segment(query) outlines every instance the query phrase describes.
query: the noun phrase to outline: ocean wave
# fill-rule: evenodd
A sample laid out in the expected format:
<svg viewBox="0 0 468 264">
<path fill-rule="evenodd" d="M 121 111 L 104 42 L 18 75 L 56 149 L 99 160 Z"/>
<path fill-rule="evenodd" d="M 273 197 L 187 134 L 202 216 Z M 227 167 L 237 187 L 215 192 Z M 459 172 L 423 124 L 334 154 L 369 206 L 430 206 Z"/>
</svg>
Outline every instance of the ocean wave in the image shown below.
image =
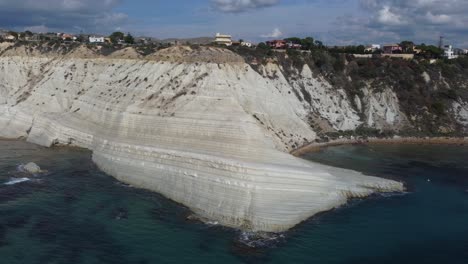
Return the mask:
<svg viewBox="0 0 468 264">
<path fill-rule="evenodd" d="M 24 167 L 26 165 L 22 164 L 18 164 L 20 165 L 17 165 L 16 171 L 19 172 L 23 173 L 27 173 L 27 172 Z"/>
<path fill-rule="evenodd" d="M 285 240 L 285 235 L 282 233 L 276 233 L 254 232 L 241 232 L 238 242 L 245 246 L 249 247 L 250 248 L 269 248 L 274 247 Z"/>
<path fill-rule="evenodd" d="M 12 178 L 7 182 L 3 184 L 6 185 L 14 185 L 16 184 L 26 182 L 31 180 L 28 178 Z"/>
</svg>

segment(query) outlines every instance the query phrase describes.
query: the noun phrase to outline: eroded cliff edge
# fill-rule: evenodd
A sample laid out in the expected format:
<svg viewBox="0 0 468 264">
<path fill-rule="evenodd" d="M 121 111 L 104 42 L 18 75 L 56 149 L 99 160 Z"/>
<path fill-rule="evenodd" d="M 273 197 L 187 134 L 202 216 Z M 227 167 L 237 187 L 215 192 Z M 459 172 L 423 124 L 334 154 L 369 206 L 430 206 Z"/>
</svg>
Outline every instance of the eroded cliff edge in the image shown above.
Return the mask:
<svg viewBox="0 0 468 264">
<path fill-rule="evenodd" d="M 359 173 L 304 161 L 287 154 L 290 150 L 316 139 L 316 133 L 310 123 L 312 117 L 333 129 L 357 128 L 362 122 L 344 90 L 335 89 L 323 77 L 315 76 L 306 64 L 300 71 L 301 78 L 294 80 L 285 76 L 279 64 L 268 63 L 254 70 L 243 58 L 225 49 L 177 47 L 159 51 L 144 58 L 137 58 L 129 51 L 104 57 L 83 46 L 61 53 L 29 50 L 24 47 L 2 47 L 0 61 L 0 137 L 15 138 L 24 137 L 31 142 L 46 146 L 57 144 L 79 146 L 93 150 L 93 159 L 101 169 L 122 181 L 158 192 L 189 207 L 200 216 L 228 226 L 258 231 L 284 231 L 318 212 L 330 209 L 345 203 L 348 198 L 366 196 L 377 191 L 402 191 L 402 183 L 363 175 Z M 400 113 L 391 92 L 384 93 L 374 100 L 384 99 L 395 114 L 385 112 L 384 116 L 394 120 Z"/>
</svg>

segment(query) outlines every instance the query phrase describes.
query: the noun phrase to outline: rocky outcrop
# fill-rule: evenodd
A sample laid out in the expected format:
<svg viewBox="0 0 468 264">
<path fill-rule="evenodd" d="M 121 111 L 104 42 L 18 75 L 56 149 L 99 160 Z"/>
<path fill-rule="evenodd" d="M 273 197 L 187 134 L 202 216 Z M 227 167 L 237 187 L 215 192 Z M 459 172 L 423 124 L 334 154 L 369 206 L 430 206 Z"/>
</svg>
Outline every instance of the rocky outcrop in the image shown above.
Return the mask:
<svg viewBox="0 0 468 264">
<path fill-rule="evenodd" d="M 26 172 L 33 174 L 37 174 L 42 172 L 41 168 L 36 164 L 32 162 L 30 162 L 23 166 L 22 165 L 22 169 Z"/>
<path fill-rule="evenodd" d="M 306 66 L 300 73 L 304 78 L 291 83 L 274 64 L 265 66 L 263 75 L 244 62 L 242 58 L 229 51 L 211 48 L 174 47 L 140 59 L 128 59 L 132 52 L 126 51 L 109 57 L 95 56 L 84 46 L 60 55 L 27 56 L 22 52 L 16 54 L 10 49 L 6 49 L 0 59 L 0 137 L 15 138 L 24 137 L 31 142 L 45 146 L 70 145 L 87 148 L 93 151 L 93 159 L 101 169 L 120 180 L 136 186 L 156 191 L 175 201 L 186 205 L 203 218 L 217 221 L 223 225 L 258 231 L 283 231 L 317 213 L 344 204 L 348 198 L 365 196 L 378 191 L 402 191 L 402 183 L 363 175 L 352 171 L 334 168 L 302 160 L 290 155 L 289 151 L 316 139 L 316 133 L 309 123 L 311 118 L 324 121 L 331 129 L 353 129 L 362 123 L 344 91 L 336 91 L 323 79 L 314 76 Z M 386 113 L 383 120 L 394 123 L 395 118 Z M 384 95 L 375 100 L 386 100 Z"/>
</svg>

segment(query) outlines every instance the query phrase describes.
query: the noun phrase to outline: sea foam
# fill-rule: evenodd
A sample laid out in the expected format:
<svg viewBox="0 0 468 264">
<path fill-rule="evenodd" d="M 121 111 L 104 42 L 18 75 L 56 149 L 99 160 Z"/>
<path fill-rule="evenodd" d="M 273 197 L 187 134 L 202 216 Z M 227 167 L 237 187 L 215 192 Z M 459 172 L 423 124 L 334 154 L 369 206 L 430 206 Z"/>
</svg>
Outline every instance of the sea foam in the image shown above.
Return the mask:
<svg viewBox="0 0 468 264">
<path fill-rule="evenodd" d="M 16 184 L 26 182 L 31 180 L 28 178 L 12 178 L 7 182 L 3 184 L 6 185 L 14 185 Z"/>
</svg>

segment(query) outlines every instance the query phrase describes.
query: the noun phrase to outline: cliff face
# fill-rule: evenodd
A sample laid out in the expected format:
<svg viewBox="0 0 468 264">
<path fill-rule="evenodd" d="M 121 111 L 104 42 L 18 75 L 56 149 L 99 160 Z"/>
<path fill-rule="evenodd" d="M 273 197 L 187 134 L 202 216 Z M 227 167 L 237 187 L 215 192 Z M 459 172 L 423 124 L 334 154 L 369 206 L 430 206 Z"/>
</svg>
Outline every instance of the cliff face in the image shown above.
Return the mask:
<svg viewBox="0 0 468 264">
<path fill-rule="evenodd" d="M 332 86 L 327 79 L 316 74 L 306 65 L 292 77 L 284 75 L 284 68 L 273 62 L 253 69 L 243 58 L 229 51 L 212 48 L 175 47 L 141 58 L 130 49 L 104 57 L 84 46 L 60 52 L 17 47 L 0 46 L 0 137 L 13 138 L 24 137 L 31 142 L 46 146 L 59 144 L 84 147 L 93 150 L 93 159 L 102 170 L 125 182 L 159 192 L 169 198 L 186 205 L 203 218 L 217 221 L 223 225 L 261 231 L 283 231 L 317 213 L 345 203 L 348 198 L 365 196 L 377 191 L 399 191 L 403 189 L 401 183 L 362 175 L 358 173 L 304 161 L 287 154 L 291 150 L 316 139 L 318 129 L 327 131 L 352 130 L 364 124 L 381 128 L 403 126 L 409 119 L 401 110 L 397 95 L 390 87 L 377 92 L 364 89 L 364 96 L 351 98 L 347 91 Z M 461 123 L 466 122 L 467 104 L 462 102 L 452 107 Z"/>
</svg>

